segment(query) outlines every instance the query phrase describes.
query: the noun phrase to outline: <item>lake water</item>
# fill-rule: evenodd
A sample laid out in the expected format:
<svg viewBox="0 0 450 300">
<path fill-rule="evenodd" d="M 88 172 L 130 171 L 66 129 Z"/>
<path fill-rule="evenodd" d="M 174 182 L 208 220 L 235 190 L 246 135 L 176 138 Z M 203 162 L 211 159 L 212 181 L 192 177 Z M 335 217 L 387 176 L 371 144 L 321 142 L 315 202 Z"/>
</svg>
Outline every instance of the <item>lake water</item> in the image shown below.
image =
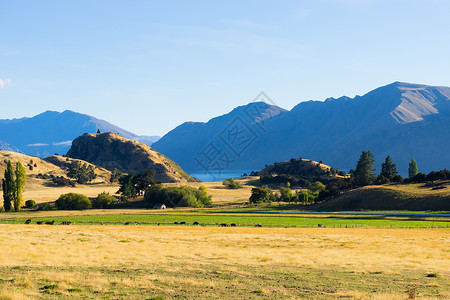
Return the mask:
<svg viewBox="0 0 450 300">
<path fill-rule="evenodd" d="M 189 175 L 198 179 L 204 182 L 211 182 L 222 181 L 226 179 L 231 177 L 235 178 L 239 178 L 245 173 L 250 174 L 252 170 L 212 170 L 206 171 L 197 170 L 189 172 L 188 173 Z"/>
</svg>

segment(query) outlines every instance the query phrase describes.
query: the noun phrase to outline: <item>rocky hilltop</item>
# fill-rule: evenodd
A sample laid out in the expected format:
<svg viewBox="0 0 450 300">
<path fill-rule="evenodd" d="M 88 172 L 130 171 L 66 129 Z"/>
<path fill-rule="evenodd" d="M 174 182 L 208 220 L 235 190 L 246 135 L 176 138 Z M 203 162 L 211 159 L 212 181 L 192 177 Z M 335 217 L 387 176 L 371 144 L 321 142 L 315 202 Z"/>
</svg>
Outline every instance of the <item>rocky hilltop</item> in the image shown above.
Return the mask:
<svg viewBox="0 0 450 300">
<path fill-rule="evenodd" d="M 112 170 L 116 168 L 122 171 L 137 173 L 151 169 L 156 171 L 156 179 L 162 182 L 177 182 L 196 181 L 171 160 L 143 143 L 127 139 L 116 133 L 111 132 L 94 134 L 87 133 L 77 138 L 73 141 L 70 149 L 67 154 L 68 157 L 84 160 L 107 169 Z"/>
</svg>

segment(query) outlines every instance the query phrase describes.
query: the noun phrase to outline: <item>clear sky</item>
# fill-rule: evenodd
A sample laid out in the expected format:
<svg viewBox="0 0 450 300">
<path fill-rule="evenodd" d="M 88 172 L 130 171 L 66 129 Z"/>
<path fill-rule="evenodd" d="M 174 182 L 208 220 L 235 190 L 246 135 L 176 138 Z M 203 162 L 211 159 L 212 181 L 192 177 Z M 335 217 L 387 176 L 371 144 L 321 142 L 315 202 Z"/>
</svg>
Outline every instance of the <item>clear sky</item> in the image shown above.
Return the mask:
<svg viewBox="0 0 450 300">
<path fill-rule="evenodd" d="M 162 135 L 185 121 L 203 121 L 228 112 L 235 107 L 250 102 L 263 90 L 277 105 L 289 109 L 304 100 L 323 100 L 328 97 L 353 96 L 396 81 L 450 86 L 450 1 L 442 0 L 379 0 L 244 1 L 187 1 L 150 1 L 78 0 L 74 1 L 0 0 L 0 119 L 32 116 L 47 110 L 62 111 L 68 109 L 98 117 L 135 133 L 145 135 Z"/>
</svg>

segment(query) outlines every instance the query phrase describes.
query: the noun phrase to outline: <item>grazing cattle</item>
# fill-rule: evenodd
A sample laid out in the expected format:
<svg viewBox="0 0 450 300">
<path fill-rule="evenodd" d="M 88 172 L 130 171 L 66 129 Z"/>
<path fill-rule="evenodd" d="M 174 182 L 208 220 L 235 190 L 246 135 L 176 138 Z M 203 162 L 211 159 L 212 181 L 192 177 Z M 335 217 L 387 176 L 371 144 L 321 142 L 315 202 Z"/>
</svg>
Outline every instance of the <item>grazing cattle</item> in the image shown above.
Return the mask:
<svg viewBox="0 0 450 300">
<path fill-rule="evenodd" d="M 31 223 L 31 219 L 27 219 L 25 222 L 25 224 L 30 224 Z"/>
<path fill-rule="evenodd" d="M 255 227 L 262 227 L 262 225 L 260 224 L 255 224 Z"/>
<path fill-rule="evenodd" d="M 55 220 L 54 222 L 54 220 L 52 221 L 45 222 L 46 225 L 54 225 Z"/>
<path fill-rule="evenodd" d="M 69 221 L 64 221 L 60 224 L 63 225 L 69 225 L 72 223 Z"/>
<path fill-rule="evenodd" d="M 157 223 L 157 226 L 160 226 L 160 223 Z"/>
<path fill-rule="evenodd" d="M 322 224 L 318 224 L 318 227 L 321 228 L 322 228 Z"/>
<path fill-rule="evenodd" d="M 126 223 L 123 224 L 125 225 L 130 225 L 130 222 L 126 222 Z"/>
<path fill-rule="evenodd" d="M 42 225 L 43 223 L 43 221 L 37 221 L 36 224 L 38 225 Z"/>
<path fill-rule="evenodd" d="M 199 223 L 200 222 L 194 222 L 193 225 L 197 225 L 198 227 Z"/>
<path fill-rule="evenodd" d="M 179 223 L 178 222 L 174 222 L 174 225 L 178 225 Z"/>
<path fill-rule="evenodd" d="M 178 224 L 182 225 L 186 225 L 186 222 L 181 222 Z"/>
<path fill-rule="evenodd" d="M 234 223 L 230 224 L 231 227 L 235 227 L 238 226 Z"/>
<path fill-rule="evenodd" d="M 230 225 L 225 223 L 220 224 L 221 227 L 230 227 Z"/>
<path fill-rule="evenodd" d="M 104 223 L 102 222 L 99 224 L 104 225 Z"/>
</svg>

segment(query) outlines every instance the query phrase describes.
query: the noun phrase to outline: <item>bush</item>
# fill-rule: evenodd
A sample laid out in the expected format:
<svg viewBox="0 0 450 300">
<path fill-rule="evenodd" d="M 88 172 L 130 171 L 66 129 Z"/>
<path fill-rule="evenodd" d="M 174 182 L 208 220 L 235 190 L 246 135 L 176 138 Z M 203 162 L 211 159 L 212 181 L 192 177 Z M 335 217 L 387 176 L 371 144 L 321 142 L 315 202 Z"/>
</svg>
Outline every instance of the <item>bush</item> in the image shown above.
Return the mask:
<svg viewBox="0 0 450 300">
<path fill-rule="evenodd" d="M 393 177 L 392 176 L 391 182 L 394 182 L 399 183 L 403 182 L 404 179 L 403 178 L 401 175 L 397 175 Z"/>
<path fill-rule="evenodd" d="M 211 197 L 212 196 L 208 196 L 206 187 L 202 186 L 197 189 L 192 187 L 187 186 L 173 187 L 164 187 L 160 184 L 157 184 L 149 186 L 145 193 L 144 198 L 150 206 L 152 206 L 157 203 L 162 203 L 169 207 L 196 207 L 198 208 L 210 205 L 212 204 Z"/>
<path fill-rule="evenodd" d="M 101 208 L 99 209 L 111 207 L 113 204 L 117 202 L 117 198 L 113 196 L 108 193 L 102 191 L 92 203 L 92 207 L 95 208 Z"/>
<path fill-rule="evenodd" d="M 57 176 L 52 178 L 52 182 L 58 186 L 70 186 L 75 187 L 75 183 L 69 179 L 65 177 L 61 176 Z"/>
<path fill-rule="evenodd" d="M 92 204 L 90 200 L 84 195 L 75 193 L 70 193 L 66 194 L 62 194 L 55 203 L 56 207 L 61 210 L 81 210 L 85 209 L 92 208 Z"/>
<path fill-rule="evenodd" d="M 223 185 L 228 188 L 231 189 L 237 189 L 242 188 L 242 185 L 235 181 L 234 178 L 229 178 L 224 181 L 223 180 Z"/>
<path fill-rule="evenodd" d="M 28 208 L 32 208 L 36 206 L 36 202 L 33 200 L 28 200 L 25 202 L 25 206 Z"/>
</svg>

